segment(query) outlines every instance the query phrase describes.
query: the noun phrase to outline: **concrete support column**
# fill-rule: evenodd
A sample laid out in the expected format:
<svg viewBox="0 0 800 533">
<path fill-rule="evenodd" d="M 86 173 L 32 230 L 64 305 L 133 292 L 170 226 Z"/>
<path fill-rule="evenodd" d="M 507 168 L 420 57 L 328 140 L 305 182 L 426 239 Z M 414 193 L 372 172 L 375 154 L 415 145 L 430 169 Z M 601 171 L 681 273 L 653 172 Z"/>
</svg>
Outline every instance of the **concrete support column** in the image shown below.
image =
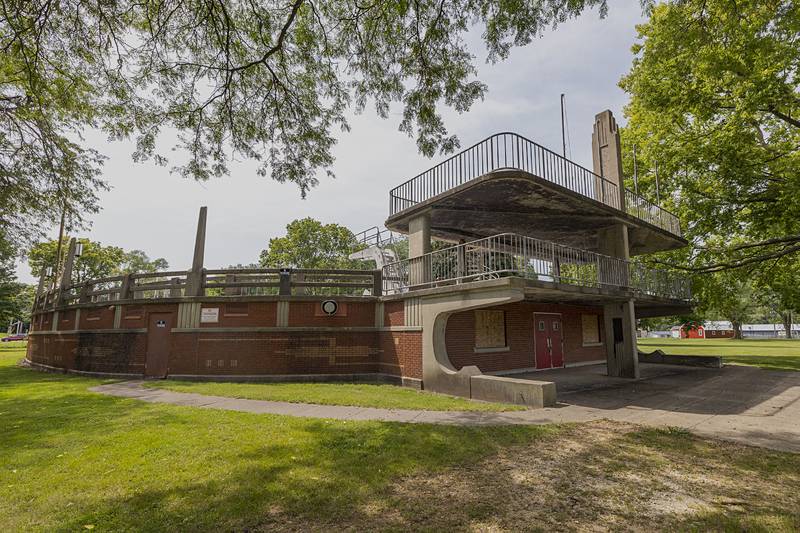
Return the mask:
<svg viewBox="0 0 800 533">
<path fill-rule="evenodd" d="M 596 115 L 592 137 L 593 169 L 595 174 L 605 179 L 595 179 L 595 199 L 624 211 L 624 187 L 620 138 L 618 127 L 611 111 L 606 110 Z"/>
<path fill-rule="evenodd" d="M 204 293 L 203 281 L 204 253 L 206 233 L 207 207 L 200 207 L 196 236 L 192 267 L 187 277 L 185 296 L 202 296 Z"/>
<path fill-rule="evenodd" d="M 605 343 L 607 358 L 607 368 L 609 376 L 631 378 L 635 379 L 639 377 L 638 352 L 636 341 L 635 312 L 634 301 L 629 300 L 622 303 L 608 304 L 604 306 L 604 321 Z"/>
<path fill-rule="evenodd" d="M 636 343 L 636 322 L 634 301 L 631 299 L 622 304 L 610 304 L 604 306 L 604 319 L 605 341 L 607 355 L 608 375 L 616 377 L 638 378 L 638 351 Z M 598 281 L 602 284 L 626 288 L 630 285 L 628 228 L 621 223 L 598 231 L 598 252 L 610 258 L 601 258 L 598 264 Z"/>
<path fill-rule="evenodd" d="M 598 281 L 603 284 L 626 287 L 629 282 L 628 264 L 624 263 L 630 260 L 628 228 L 623 224 L 618 224 L 597 231 L 598 241 L 597 245 L 598 253 L 621 260 L 625 262 L 610 260 L 601 258 L 598 264 Z"/>
<path fill-rule="evenodd" d="M 418 285 L 424 284 L 430 282 L 430 263 L 428 254 L 431 250 L 430 223 L 430 213 L 424 213 L 409 220 L 409 234 L 408 238 L 409 246 L 409 283 L 412 287 Z"/>
<path fill-rule="evenodd" d="M 56 300 L 56 305 L 62 305 L 67 288 L 72 284 L 72 274 L 74 263 L 77 242 L 75 238 L 70 238 L 68 249 L 64 264 L 64 265 L 59 284 Z"/>
</svg>

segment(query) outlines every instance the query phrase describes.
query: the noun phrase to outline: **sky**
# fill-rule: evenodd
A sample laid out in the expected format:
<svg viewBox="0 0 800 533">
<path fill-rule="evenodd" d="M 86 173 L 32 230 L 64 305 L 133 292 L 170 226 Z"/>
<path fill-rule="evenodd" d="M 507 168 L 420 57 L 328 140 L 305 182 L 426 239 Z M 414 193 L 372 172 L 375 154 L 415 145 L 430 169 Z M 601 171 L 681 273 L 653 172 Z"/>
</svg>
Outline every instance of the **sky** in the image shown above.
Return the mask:
<svg viewBox="0 0 800 533">
<path fill-rule="evenodd" d="M 90 131 L 85 134 L 87 144 L 108 156 L 103 175 L 112 190 L 99 193 L 102 210 L 91 217 L 91 227 L 78 235 L 109 245 L 144 250 L 151 258 L 164 257 L 173 269 L 190 268 L 199 207 L 208 206 L 208 217 L 205 262 L 208 269 L 255 262 L 270 238 L 285 235 L 285 226 L 294 219 L 312 217 L 326 223 L 340 223 L 355 232 L 374 226 L 381 226 L 388 215 L 388 190 L 438 163 L 445 155 L 429 159 L 419 154 L 413 139 L 398 131 L 399 111 L 381 120 L 368 105 L 363 114 L 350 116 L 351 132 L 339 134 L 334 151 L 336 180 L 320 174 L 320 184 L 303 200 L 296 185 L 279 183 L 256 175 L 256 165 L 245 160 L 230 164 L 231 175 L 200 184 L 151 163 L 132 162 L 133 142 L 108 142 L 102 133 Z M 601 20 L 596 10 L 587 11 L 577 19 L 566 22 L 524 48 L 515 48 L 507 60 L 495 65 L 485 64 L 486 52 L 480 45 L 475 47 L 478 76 L 489 88 L 487 95 L 464 114 L 443 110 L 448 131 L 458 136 L 465 148 L 499 131 L 513 131 L 555 151 L 561 153 L 560 94 L 565 93 L 571 159 L 591 169 L 591 134 L 594 115 L 609 108 L 622 125 L 627 96 L 618 86 L 619 78 L 629 71 L 633 56 L 630 50 L 636 39 L 635 25 L 643 21 L 639 1 L 612 4 L 607 17 Z M 20 281 L 35 283 L 26 262 L 17 266 Z M 52 228 L 48 236 L 57 238 L 57 228 Z"/>
</svg>

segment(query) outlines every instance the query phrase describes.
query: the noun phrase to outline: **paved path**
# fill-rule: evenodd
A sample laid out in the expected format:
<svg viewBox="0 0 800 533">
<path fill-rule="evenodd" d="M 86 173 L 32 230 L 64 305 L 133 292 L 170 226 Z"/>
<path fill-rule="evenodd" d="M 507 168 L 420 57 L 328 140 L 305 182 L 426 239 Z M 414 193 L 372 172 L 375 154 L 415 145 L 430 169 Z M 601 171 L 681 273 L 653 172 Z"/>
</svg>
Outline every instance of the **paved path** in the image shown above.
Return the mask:
<svg viewBox="0 0 800 533">
<path fill-rule="evenodd" d="M 150 402 L 257 413 L 346 420 L 373 420 L 397 422 L 472 425 L 536 424 L 574 422 L 608 419 L 661 427 L 669 426 L 685 428 L 701 435 L 786 451 L 800 452 L 800 373 L 772 372 L 742 367 L 726 367 L 720 370 L 700 369 L 681 369 L 645 380 L 582 388 L 559 394 L 559 406 L 543 409 L 506 412 L 461 412 L 427 411 L 317 405 L 211 396 L 141 387 L 142 381 L 129 381 L 98 386 L 90 389 L 105 394 Z"/>
</svg>

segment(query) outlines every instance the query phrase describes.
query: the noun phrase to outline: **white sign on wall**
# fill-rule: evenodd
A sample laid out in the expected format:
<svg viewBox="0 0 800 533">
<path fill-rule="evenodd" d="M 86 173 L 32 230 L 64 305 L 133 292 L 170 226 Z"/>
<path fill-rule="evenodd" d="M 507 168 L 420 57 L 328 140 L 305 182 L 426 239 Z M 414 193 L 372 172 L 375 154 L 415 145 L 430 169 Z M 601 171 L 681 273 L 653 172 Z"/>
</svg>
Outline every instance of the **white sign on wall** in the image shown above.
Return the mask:
<svg viewBox="0 0 800 533">
<path fill-rule="evenodd" d="M 217 323 L 219 318 L 219 308 L 202 308 L 201 313 L 201 323 Z"/>
</svg>

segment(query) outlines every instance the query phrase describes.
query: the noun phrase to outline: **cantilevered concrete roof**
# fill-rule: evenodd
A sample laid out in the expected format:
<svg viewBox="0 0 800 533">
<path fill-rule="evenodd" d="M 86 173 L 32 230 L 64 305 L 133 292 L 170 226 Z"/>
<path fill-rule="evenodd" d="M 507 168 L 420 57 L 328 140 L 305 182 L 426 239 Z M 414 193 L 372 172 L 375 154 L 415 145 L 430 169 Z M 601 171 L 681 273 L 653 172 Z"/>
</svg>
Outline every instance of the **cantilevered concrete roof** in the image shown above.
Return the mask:
<svg viewBox="0 0 800 533">
<path fill-rule="evenodd" d="M 637 255 L 679 248 L 688 244 L 686 240 L 675 234 L 628 212 L 616 208 L 531 173 L 519 170 L 512 169 L 493 171 L 451 188 L 395 213 L 386 222 L 386 228 L 407 234 L 409 219 L 426 212 L 431 216 L 431 237 L 447 241 L 472 240 L 506 232 L 511 232 L 560 243 L 591 251 L 598 251 L 598 231 L 621 222 L 629 227 L 630 255 Z"/>
</svg>

